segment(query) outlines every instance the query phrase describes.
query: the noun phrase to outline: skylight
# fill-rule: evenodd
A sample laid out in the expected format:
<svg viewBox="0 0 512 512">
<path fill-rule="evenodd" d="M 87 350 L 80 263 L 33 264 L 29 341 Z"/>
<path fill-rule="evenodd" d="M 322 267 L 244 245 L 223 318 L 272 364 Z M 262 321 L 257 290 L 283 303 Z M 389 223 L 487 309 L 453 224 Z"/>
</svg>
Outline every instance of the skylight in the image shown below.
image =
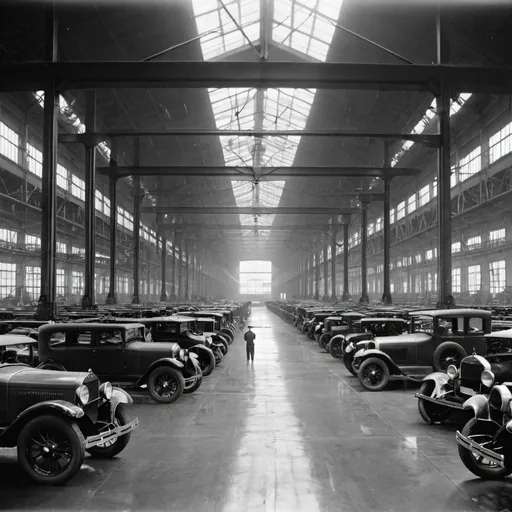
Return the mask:
<svg viewBox="0 0 512 512">
<path fill-rule="evenodd" d="M 218 0 L 193 0 L 193 4 L 198 33 L 206 35 L 200 38 L 200 43 L 204 60 L 208 60 L 219 56 L 223 54 L 240 48 L 249 44 L 247 40 Z M 243 29 L 250 41 L 254 43 L 259 40 L 260 30 L 260 9 L 258 0 L 225 0 L 224 4 L 231 15 Z"/>
<path fill-rule="evenodd" d="M 424 115 L 410 133 L 413 134 L 422 134 L 432 120 L 435 116 L 437 111 L 436 99 L 434 99 Z M 461 93 L 457 98 L 452 100 L 450 106 L 450 116 L 457 114 L 464 104 L 468 101 L 471 96 L 471 93 Z M 391 165 L 395 166 L 405 153 L 414 145 L 414 141 L 406 140 L 392 159 Z"/>
<path fill-rule="evenodd" d="M 325 61 L 335 29 L 334 23 L 338 21 L 340 10 L 343 0 L 317 0 L 316 2 L 304 0 L 302 2 L 295 0 L 275 0 L 274 7 L 274 16 L 272 38 L 275 43 L 290 47 L 295 50 L 321 61 Z"/>
</svg>

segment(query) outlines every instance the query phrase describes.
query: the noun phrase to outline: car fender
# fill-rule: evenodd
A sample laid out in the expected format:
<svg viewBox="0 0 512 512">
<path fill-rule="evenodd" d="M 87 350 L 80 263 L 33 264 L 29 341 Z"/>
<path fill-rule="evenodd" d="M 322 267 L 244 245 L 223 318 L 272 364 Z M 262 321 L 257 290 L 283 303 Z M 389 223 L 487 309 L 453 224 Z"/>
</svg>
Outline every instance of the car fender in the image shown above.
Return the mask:
<svg viewBox="0 0 512 512">
<path fill-rule="evenodd" d="M 473 410 L 475 419 L 487 420 L 490 419 L 488 398 L 484 395 L 476 395 L 471 397 L 463 403 L 463 410 L 467 411 L 469 410 Z"/>
<path fill-rule="evenodd" d="M 119 404 L 123 403 L 126 404 L 133 404 L 133 399 L 129 393 L 122 389 L 117 387 L 113 387 L 112 396 L 110 400 L 110 418 L 112 423 L 115 418 L 115 412 Z"/>
<path fill-rule="evenodd" d="M 370 350 L 361 349 L 354 354 L 354 360 L 359 359 L 361 360 L 358 362 L 359 366 L 367 359 L 373 357 L 379 358 L 385 362 L 390 370 L 390 374 L 404 374 L 400 369 L 394 362 L 389 355 L 377 349 L 368 349 Z"/>
<path fill-rule="evenodd" d="M 423 380 L 423 382 L 429 381 L 434 382 L 434 388 L 433 392 L 431 396 L 435 398 L 443 394 L 443 387 L 449 383 L 451 379 L 449 378 L 447 374 L 440 372 L 435 372 L 426 376 Z"/>
<path fill-rule="evenodd" d="M 0 436 L 0 446 L 14 446 L 17 441 L 18 434 L 29 421 L 35 417 L 40 416 L 45 414 L 62 415 L 75 420 L 78 420 L 84 416 L 84 412 L 82 408 L 67 401 L 63 400 L 49 400 L 34 404 L 26 409 L 12 422 L 10 426 L 3 431 Z"/>
<path fill-rule="evenodd" d="M 147 368 L 143 374 L 136 383 L 136 385 L 141 385 L 146 383 L 148 377 L 152 371 L 158 367 L 164 366 L 168 366 L 177 370 L 183 373 L 184 364 L 174 358 L 162 358 L 155 361 Z"/>
</svg>

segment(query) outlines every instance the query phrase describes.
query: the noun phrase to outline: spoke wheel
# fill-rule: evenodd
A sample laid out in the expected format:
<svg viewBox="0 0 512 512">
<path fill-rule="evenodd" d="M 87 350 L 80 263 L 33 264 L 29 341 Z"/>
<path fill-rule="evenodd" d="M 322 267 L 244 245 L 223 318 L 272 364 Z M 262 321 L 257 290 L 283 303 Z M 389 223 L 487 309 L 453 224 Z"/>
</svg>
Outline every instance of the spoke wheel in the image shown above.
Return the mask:
<svg viewBox="0 0 512 512">
<path fill-rule="evenodd" d="M 385 388 L 389 381 L 390 374 L 389 369 L 386 363 L 380 359 L 376 358 L 369 358 L 361 364 L 358 375 L 360 381 L 364 388 L 370 391 L 379 391 Z"/>
<path fill-rule="evenodd" d="M 480 478 L 489 479 L 500 479 L 510 474 L 512 470 L 498 466 L 494 463 L 472 452 L 459 444 L 458 449 L 460 457 L 466 468 Z M 462 430 L 462 434 L 483 446 L 499 453 L 504 453 L 503 446 L 497 446 L 492 443 L 492 439 L 499 429 L 498 425 L 488 421 L 480 421 L 472 417 L 466 424 Z"/>
<path fill-rule="evenodd" d="M 174 368 L 163 366 L 155 369 L 150 375 L 148 379 L 148 389 L 153 399 L 160 403 L 171 403 L 175 401 L 183 394 L 184 388 L 184 379 L 182 374 Z"/>
<path fill-rule="evenodd" d="M 422 417 L 427 424 L 442 424 L 449 418 L 453 411 L 452 408 L 438 404 L 419 398 L 418 401 L 418 409 Z M 420 388 L 419 393 L 427 396 L 431 396 L 436 385 L 431 381 L 425 381 Z"/>
<path fill-rule="evenodd" d="M 330 354 L 335 358 L 340 359 L 342 356 L 342 344 L 341 340 L 337 339 L 335 339 L 330 341 L 330 347 L 329 345 Z"/>
<path fill-rule="evenodd" d="M 85 440 L 77 424 L 67 419 L 58 416 L 46 415 L 31 420 L 22 430 L 18 440 L 18 458 L 25 471 L 37 482 L 46 484 L 59 485 L 64 483 L 76 473 L 81 466 L 85 455 Z"/>
<path fill-rule="evenodd" d="M 460 365 L 460 360 L 461 362 L 460 354 L 453 350 L 447 350 L 443 355 L 442 359 L 440 361 L 440 368 L 445 371 L 446 371 L 449 365 L 454 365 L 457 367 L 461 366 Z"/>
</svg>

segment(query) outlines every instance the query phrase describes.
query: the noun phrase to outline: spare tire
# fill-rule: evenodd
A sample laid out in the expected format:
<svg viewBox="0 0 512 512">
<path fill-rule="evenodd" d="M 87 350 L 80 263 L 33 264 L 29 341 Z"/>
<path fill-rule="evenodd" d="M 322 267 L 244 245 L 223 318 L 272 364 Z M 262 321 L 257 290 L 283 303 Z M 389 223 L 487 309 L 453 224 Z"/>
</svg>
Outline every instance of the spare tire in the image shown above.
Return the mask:
<svg viewBox="0 0 512 512">
<path fill-rule="evenodd" d="M 433 355 L 433 366 L 436 371 L 445 371 L 450 364 L 454 364 L 458 369 L 463 358 L 467 356 L 465 349 L 458 343 L 452 341 L 448 341 L 440 344 L 436 349 Z"/>
</svg>

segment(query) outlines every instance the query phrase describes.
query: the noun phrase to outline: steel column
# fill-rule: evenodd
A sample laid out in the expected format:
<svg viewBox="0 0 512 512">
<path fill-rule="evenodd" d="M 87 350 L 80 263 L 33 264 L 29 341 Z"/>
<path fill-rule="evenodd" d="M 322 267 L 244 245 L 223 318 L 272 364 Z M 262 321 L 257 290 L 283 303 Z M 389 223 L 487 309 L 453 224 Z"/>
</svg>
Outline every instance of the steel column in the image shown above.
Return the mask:
<svg viewBox="0 0 512 512">
<path fill-rule="evenodd" d="M 337 300 L 336 291 L 337 282 L 336 273 L 336 252 L 337 247 L 336 242 L 337 231 L 336 224 L 337 218 L 332 216 L 331 227 L 331 300 L 335 301 Z"/>
<path fill-rule="evenodd" d="M 361 296 L 359 300 L 360 303 L 368 303 L 369 301 L 367 281 L 367 236 L 368 214 L 368 202 L 364 200 L 361 201 L 362 206 L 361 213 Z"/>
<path fill-rule="evenodd" d="M 161 230 L 161 241 L 162 245 L 161 250 L 161 289 L 160 300 L 164 302 L 167 301 L 167 241 L 163 230 Z"/>
<path fill-rule="evenodd" d="M 53 319 L 56 315 L 56 217 L 57 213 L 56 202 L 56 183 L 59 95 L 56 89 L 55 77 L 48 80 L 44 92 L 44 99 L 42 164 L 41 211 L 42 215 L 41 224 L 41 273 L 40 294 L 37 310 L 37 316 L 42 319 Z M 45 61 L 54 63 L 57 59 L 57 26 L 55 8 L 51 6 L 47 11 L 45 23 Z"/>
<path fill-rule="evenodd" d="M 133 176 L 133 215 L 134 219 L 133 224 L 133 291 L 132 304 L 140 304 L 140 230 L 141 208 L 141 201 L 140 176 Z M 140 158 L 140 139 L 136 139 L 134 149 L 134 159 L 137 166 Z"/>
<path fill-rule="evenodd" d="M 81 303 L 83 309 L 92 309 L 95 304 L 95 264 L 96 246 L 95 242 L 96 230 L 96 219 L 95 196 L 96 188 L 95 169 L 96 145 L 85 145 L 85 262 L 84 285 L 84 292 Z M 87 94 L 86 117 L 86 131 L 90 131 L 94 132 L 96 128 L 96 95 L 94 90 L 88 90 Z"/>
<path fill-rule="evenodd" d="M 441 145 L 438 151 L 438 240 L 439 247 L 438 270 L 438 281 L 439 299 L 437 306 L 441 308 L 456 307 L 452 293 L 452 266 L 451 243 L 452 238 L 451 231 L 451 185 L 450 180 L 451 176 L 450 141 L 450 86 L 442 80 L 440 90 L 440 94 L 437 98 L 437 107 L 439 123 L 439 131 L 441 139 Z M 437 36 L 438 64 L 444 64 L 448 59 L 448 34 L 444 19 L 441 15 L 441 8 L 439 7 L 437 15 Z"/>
<path fill-rule="evenodd" d="M 324 283 L 323 292 L 323 300 L 328 300 L 329 296 L 328 291 L 328 273 L 329 269 L 328 262 L 328 238 L 324 235 L 323 258 L 323 279 Z"/>
<path fill-rule="evenodd" d="M 384 182 L 384 196 L 383 219 L 383 226 L 384 230 L 383 235 L 384 252 L 383 273 L 383 287 L 382 304 L 392 304 L 392 300 L 390 282 L 390 250 L 391 240 L 390 217 L 390 190 L 391 180 L 387 178 Z M 389 153 L 386 145 L 385 158 L 389 158 Z"/>
<path fill-rule="evenodd" d="M 320 297 L 320 293 L 319 291 L 320 285 L 320 252 L 318 249 L 315 253 L 315 285 L 315 300 L 319 301 Z"/>
<path fill-rule="evenodd" d="M 188 237 L 185 242 L 186 257 L 185 262 L 185 299 L 188 301 L 190 298 L 190 282 L 189 278 L 190 260 L 190 240 Z"/>
<path fill-rule="evenodd" d="M 349 291 L 348 257 L 349 255 L 348 242 L 349 244 L 349 224 L 344 222 L 343 227 L 343 282 L 343 288 L 342 301 L 348 301 L 351 297 Z"/>
<path fill-rule="evenodd" d="M 110 244 L 109 277 L 109 292 L 106 299 L 106 304 L 111 305 L 116 304 L 117 300 L 116 295 L 116 274 L 117 252 L 117 180 L 112 177 L 109 180 L 110 219 Z M 117 143 L 113 143 L 111 150 L 110 163 L 111 166 L 117 166 Z"/>
<path fill-rule="evenodd" d="M 183 299 L 183 256 L 183 235 L 180 233 L 177 234 L 178 242 L 178 252 L 179 254 L 177 262 L 177 299 L 179 300 Z"/>
</svg>

